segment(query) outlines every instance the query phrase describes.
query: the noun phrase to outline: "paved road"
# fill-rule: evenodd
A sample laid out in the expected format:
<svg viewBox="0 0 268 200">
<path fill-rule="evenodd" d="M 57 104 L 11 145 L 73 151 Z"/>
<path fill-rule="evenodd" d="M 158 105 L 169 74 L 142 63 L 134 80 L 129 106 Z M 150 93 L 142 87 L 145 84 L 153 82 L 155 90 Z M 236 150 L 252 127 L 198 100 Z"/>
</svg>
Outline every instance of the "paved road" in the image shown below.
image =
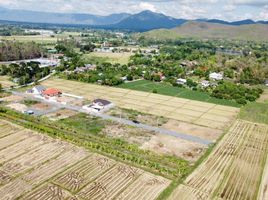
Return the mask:
<svg viewBox="0 0 268 200">
<path fill-rule="evenodd" d="M 108 115 L 99 113 L 90 113 L 86 111 L 80 107 L 71 105 L 64 105 L 60 103 L 54 102 L 50 102 L 34 97 L 30 97 L 31 98 L 54 106 L 59 109 L 61 108 L 65 108 L 71 110 L 84 113 L 89 114 L 93 116 L 99 117 L 103 119 L 108 120 L 114 121 L 119 123 L 132 126 L 150 131 L 154 131 L 154 132 L 175 137 L 197 143 L 205 145 L 209 145 L 213 142 L 198 137 L 186 134 L 157 127 L 151 126 L 150 125 L 134 123 L 133 121 L 121 118 Z M 15 95 L 26 97 L 29 99 L 29 95 L 19 92 L 13 91 L 11 92 Z"/>
</svg>

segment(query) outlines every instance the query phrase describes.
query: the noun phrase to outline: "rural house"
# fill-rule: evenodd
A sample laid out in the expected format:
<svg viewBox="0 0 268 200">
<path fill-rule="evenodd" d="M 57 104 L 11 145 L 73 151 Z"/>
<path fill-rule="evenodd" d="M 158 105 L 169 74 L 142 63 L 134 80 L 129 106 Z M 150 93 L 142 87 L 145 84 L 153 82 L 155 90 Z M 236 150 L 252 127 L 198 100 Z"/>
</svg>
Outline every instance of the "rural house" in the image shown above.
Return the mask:
<svg viewBox="0 0 268 200">
<path fill-rule="evenodd" d="M 214 73 L 210 73 L 209 76 L 209 78 L 213 80 L 222 80 L 223 79 L 223 75 L 220 73 L 212 72 Z"/>
<path fill-rule="evenodd" d="M 50 88 L 45 90 L 41 93 L 46 97 L 56 97 L 61 95 L 62 93 L 60 90 L 52 88 Z"/>
<path fill-rule="evenodd" d="M 182 85 L 186 84 L 187 80 L 185 79 L 179 78 L 181 79 L 177 79 L 176 83 Z"/>
<path fill-rule="evenodd" d="M 41 95 L 44 90 L 45 92 L 46 88 L 44 86 L 40 85 L 39 85 L 37 86 L 36 86 L 31 89 L 31 93 L 34 94 Z"/>
<path fill-rule="evenodd" d="M 87 110 L 89 112 L 97 112 L 106 111 L 112 107 L 113 107 L 113 104 L 109 101 L 101 99 L 96 99 L 91 103 L 93 104 L 83 106 L 83 109 Z"/>
</svg>

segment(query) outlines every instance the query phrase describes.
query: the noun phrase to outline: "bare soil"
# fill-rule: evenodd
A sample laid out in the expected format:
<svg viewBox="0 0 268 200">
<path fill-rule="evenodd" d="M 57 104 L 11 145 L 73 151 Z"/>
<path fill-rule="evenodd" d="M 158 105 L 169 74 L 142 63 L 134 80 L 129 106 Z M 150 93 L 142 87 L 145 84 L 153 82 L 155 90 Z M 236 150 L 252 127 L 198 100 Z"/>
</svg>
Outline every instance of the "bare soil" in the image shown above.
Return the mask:
<svg viewBox="0 0 268 200">
<path fill-rule="evenodd" d="M 194 162 L 199 159 L 201 155 L 205 152 L 207 146 L 191 142 L 181 139 L 159 134 L 157 134 L 151 138 L 151 140 L 143 144 L 141 148 L 155 152 L 159 154 L 172 155 L 179 157 L 191 162 Z"/>
<path fill-rule="evenodd" d="M 162 128 L 169 129 L 167 130 L 172 130 L 178 132 L 195 136 L 214 142 L 215 141 L 219 138 L 223 131 L 222 130 L 210 128 L 188 123 L 170 119 L 168 122 L 163 125 L 162 124 Z"/>
</svg>

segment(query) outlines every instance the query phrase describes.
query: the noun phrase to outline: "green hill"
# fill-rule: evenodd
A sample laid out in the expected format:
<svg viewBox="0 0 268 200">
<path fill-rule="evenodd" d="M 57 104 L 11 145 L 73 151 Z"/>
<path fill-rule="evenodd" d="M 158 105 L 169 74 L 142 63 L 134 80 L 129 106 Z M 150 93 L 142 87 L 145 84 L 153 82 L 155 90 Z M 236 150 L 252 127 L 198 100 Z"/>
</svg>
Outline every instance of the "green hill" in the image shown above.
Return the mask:
<svg viewBox="0 0 268 200">
<path fill-rule="evenodd" d="M 268 41 L 268 25 L 262 24 L 256 24 L 236 26 L 220 24 L 203 22 L 188 22 L 174 29 L 162 29 L 150 31 L 143 34 L 141 34 L 147 38 L 159 40 L 172 39 L 187 38 L 210 39 L 232 39 L 243 40 L 264 41 Z"/>
</svg>

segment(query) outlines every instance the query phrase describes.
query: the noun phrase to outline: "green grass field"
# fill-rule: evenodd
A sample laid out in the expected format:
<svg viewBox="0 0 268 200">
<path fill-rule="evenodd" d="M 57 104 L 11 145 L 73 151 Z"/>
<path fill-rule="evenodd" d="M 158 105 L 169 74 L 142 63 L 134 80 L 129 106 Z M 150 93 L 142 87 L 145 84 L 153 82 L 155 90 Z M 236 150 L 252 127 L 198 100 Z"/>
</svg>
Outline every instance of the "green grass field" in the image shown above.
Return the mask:
<svg viewBox="0 0 268 200">
<path fill-rule="evenodd" d="M 114 64 L 118 63 L 124 65 L 122 64 L 127 64 L 129 61 L 129 59 L 132 54 L 130 53 L 108 53 L 95 52 L 88 54 L 84 54 L 82 58 L 85 62 L 90 62 L 94 63 L 99 62 L 97 63 L 109 62 L 113 64 Z"/>
<path fill-rule="evenodd" d="M 128 83 L 125 83 L 119 86 L 121 88 L 129 89 L 148 92 L 152 92 L 156 89 L 158 94 L 159 94 L 178 97 L 183 98 L 200 101 L 217 104 L 231 106 L 236 107 L 240 107 L 240 105 L 233 101 L 221 99 L 214 98 L 209 95 L 208 93 L 196 91 L 193 91 L 189 89 L 183 88 L 174 87 L 163 83 L 157 83 L 145 80 L 141 80 L 139 81 L 132 82 Z"/>
<path fill-rule="evenodd" d="M 239 118 L 241 118 L 241 119 L 253 122 L 260 123 L 268 124 L 268 104 L 266 103 L 259 103 L 256 102 L 248 104 L 246 106 L 242 107 L 239 114 Z"/>
</svg>

